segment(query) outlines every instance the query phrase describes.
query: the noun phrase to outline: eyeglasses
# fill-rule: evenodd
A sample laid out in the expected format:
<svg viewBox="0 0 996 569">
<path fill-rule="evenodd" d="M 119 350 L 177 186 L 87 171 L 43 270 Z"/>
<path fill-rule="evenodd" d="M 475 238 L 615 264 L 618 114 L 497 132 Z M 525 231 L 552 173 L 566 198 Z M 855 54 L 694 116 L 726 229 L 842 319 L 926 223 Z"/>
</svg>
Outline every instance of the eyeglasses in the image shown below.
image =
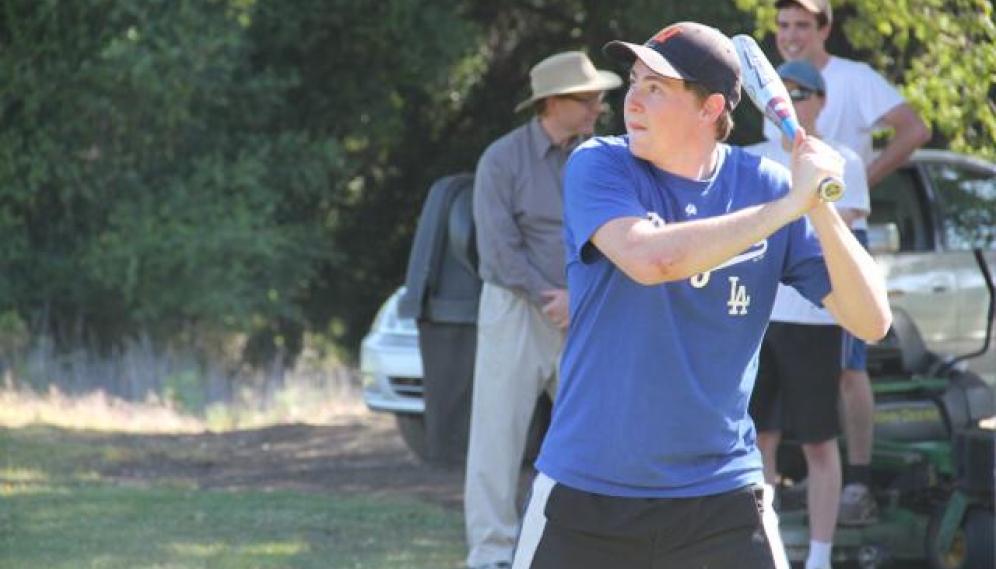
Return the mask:
<svg viewBox="0 0 996 569">
<path fill-rule="evenodd" d="M 789 97 L 793 102 L 797 102 L 804 101 L 810 98 L 817 93 L 815 90 L 800 88 L 795 88 L 788 91 Z"/>
<path fill-rule="evenodd" d="M 566 94 L 560 97 L 577 102 L 589 107 L 596 107 L 601 106 L 604 100 L 604 92 L 600 92 L 592 95 Z"/>
</svg>

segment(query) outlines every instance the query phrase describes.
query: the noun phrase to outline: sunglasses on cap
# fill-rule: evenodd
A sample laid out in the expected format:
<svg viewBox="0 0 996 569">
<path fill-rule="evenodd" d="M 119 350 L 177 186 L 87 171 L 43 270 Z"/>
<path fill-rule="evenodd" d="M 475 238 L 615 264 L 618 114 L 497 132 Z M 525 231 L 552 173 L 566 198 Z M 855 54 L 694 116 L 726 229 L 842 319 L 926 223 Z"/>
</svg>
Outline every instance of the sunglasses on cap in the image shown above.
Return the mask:
<svg viewBox="0 0 996 569">
<path fill-rule="evenodd" d="M 800 88 L 793 88 L 788 91 L 788 94 L 791 100 L 794 102 L 804 101 L 810 98 L 818 92 L 810 89 Z"/>
</svg>

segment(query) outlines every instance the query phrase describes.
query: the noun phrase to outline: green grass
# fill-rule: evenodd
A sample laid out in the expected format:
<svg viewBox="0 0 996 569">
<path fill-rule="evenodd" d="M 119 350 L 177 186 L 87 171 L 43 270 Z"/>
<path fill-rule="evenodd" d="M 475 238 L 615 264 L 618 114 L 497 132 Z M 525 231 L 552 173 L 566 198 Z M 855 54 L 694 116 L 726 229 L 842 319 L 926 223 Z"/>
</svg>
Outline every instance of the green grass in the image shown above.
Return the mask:
<svg viewBox="0 0 996 569">
<path fill-rule="evenodd" d="M 112 483 L 99 475 L 102 465 L 132 458 L 127 454 L 141 451 L 86 444 L 86 433 L 46 427 L 0 428 L 0 569 L 312 569 L 460 568 L 464 551 L 461 517 L 456 512 L 415 500 L 357 495 L 312 494 L 288 491 L 200 491 L 185 483 L 168 481 L 144 486 Z"/>
</svg>

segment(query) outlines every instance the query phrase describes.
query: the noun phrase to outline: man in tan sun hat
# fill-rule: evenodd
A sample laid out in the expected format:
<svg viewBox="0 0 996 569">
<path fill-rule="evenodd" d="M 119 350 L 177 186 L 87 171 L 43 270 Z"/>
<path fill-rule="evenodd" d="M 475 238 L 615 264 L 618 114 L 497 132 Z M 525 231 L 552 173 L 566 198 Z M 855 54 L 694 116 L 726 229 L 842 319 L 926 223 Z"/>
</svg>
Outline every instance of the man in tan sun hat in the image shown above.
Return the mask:
<svg viewBox="0 0 996 569">
<path fill-rule="evenodd" d="M 621 79 L 613 72 L 596 69 L 586 54 L 578 51 L 571 51 L 550 56 L 534 66 L 530 72 L 532 95 L 514 108 L 517 112 L 538 101 L 552 96 L 594 91 L 601 92 L 621 86 Z"/>
<path fill-rule="evenodd" d="M 510 567 L 519 523 L 516 495 L 529 424 L 538 400 L 544 391 L 552 392 L 568 316 L 562 235 L 562 170 L 569 154 L 581 141 L 591 136 L 602 109 L 604 91 L 619 87 L 623 81 L 614 73 L 598 70 L 583 52 L 573 51 L 552 55 L 531 68 L 531 96 L 516 106 L 516 112 L 531 106 L 536 116 L 491 144 L 480 158 L 476 171 L 473 206 L 481 278 L 484 282 L 480 299 L 470 436 L 466 467 L 465 516 L 469 552 L 467 566 L 476 569 Z"/>
</svg>

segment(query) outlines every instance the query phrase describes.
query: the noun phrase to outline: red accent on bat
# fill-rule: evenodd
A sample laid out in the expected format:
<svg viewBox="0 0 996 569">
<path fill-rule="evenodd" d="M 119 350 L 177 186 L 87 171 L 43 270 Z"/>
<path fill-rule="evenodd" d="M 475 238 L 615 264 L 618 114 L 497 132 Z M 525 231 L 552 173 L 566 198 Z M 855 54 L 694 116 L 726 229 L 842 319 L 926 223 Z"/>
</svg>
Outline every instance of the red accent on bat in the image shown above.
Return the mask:
<svg viewBox="0 0 996 569">
<path fill-rule="evenodd" d="M 780 124 L 780 121 L 794 116 L 794 111 L 790 103 L 781 97 L 775 96 L 768 101 L 765 111 L 775 120 L 776 124 Z"/>
</svg>

